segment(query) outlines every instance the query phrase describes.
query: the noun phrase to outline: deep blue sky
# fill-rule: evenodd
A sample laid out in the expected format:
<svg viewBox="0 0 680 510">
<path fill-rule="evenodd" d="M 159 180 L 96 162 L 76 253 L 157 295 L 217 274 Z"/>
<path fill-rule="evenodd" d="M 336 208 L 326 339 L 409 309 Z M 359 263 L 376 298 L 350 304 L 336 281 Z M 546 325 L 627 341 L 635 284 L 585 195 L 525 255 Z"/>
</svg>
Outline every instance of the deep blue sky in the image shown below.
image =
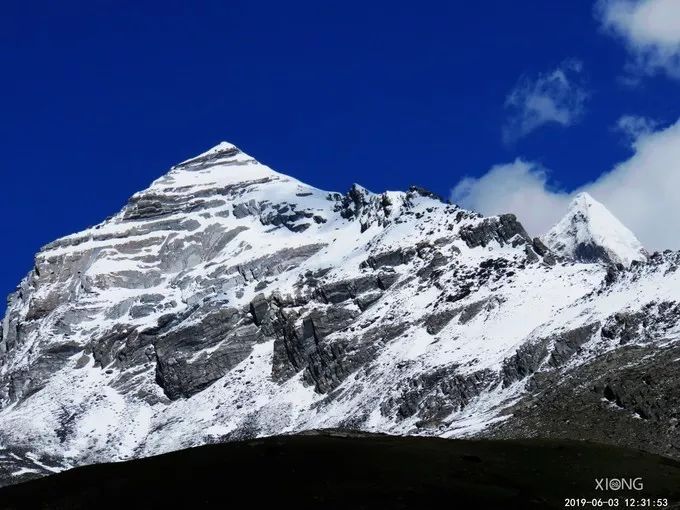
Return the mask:
<svg viewBox="0 0 680 510">
<path fill-rule="evenodd" d="M 627 56 L 621 43 L 599 32 L 590 1 L 559 0 L 403 2 L 281 2 L 268 1 L 164 2 L 89 1 L 85 2 L 4 2 L 0 30 L 1 193 L 0 204 L 2 251 L 0 294 L 8 294 L 31 267 L 33 254 L 46 242 L 96 223 L 119 209 L 129 196 L 166 171 L 169 166 L 226 139 L 275 169 L 325 189 L 343 191 L 356 181 L 377 192 L 418 184 L 445 195 L 463 175 L 481 175 L 492 166 L 520 156 L 545 163 L 559 184 L 570 189 L 597 176 L 629 153 L 612 126 L 621 114 L 636 113 L 668 121 L 676 120 L 680 104 L 677 84 L 658 78 L 632 89 L 621 85 L 619 79 Z M 548 71 L 567 58 L 582 59 L 591 96 L 584 120 L 571 128 L 544 127 L 509 148 L 501 142 L 505 98 L 522 74 Z"/>
</svg>

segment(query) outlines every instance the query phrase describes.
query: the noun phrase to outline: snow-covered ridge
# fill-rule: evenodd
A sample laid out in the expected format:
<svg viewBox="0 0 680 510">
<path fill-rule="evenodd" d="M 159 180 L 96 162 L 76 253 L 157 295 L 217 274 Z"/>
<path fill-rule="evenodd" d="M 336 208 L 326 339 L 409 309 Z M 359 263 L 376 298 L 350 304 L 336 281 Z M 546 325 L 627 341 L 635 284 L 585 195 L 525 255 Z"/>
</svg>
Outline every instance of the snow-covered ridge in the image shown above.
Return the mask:
<svg viewBox="0 0 680 510">
<path fill-rule="evenodd" d="M 586 262 L 593 262 L 599 260 L 623 265 L 627 267 L 634 261 L 644 262 L 648 256 L 647 252 L 633 233 L 626 227 L 603 205 L 587 193 L 583 192 L 577 195 L 570 204 L 566 215 L 542 238 L 546 245 L 559 255 Z"/>
<path fill-rule="evenodd" d="M 531 238 L 512 214 L 486 218 L 444 202 L 420 188 L 375 194 L 355 184 L 347 193 L 325 192 L 266 167 L 234 146 L 226 142 L 178 165 L 131 198 L 118 214 L 94 227 L 48 244 L 36 255 L 35 267 L 11 297 L 0 335 L 0 448 L 17 452 L 31 451 L 48 466 L 126 459 L 214 441 L 326 427 L 347 427 L 407 434 L 429 434 L 449 437 L 482 433 L 499 423 L 511 422 L 509 409 L 528 395 L 534 373 L 553 374 L 619 348 L 617 336 L 623 327 L 627 344 L 671 345 L 677 337 L 672 321 L 680 294 L 678 260 L 665 253 L 627 271 L 604 263 L 574 263 L 577 245 L 590 242 L 625 263 L 634 244 L 629 235 L 590 198 L 582 196 L 546 243 Z M 638 317 L 644 317 L 644 335 L 637 332 Z M 613 224 L 615 237 L 606 237 Z"/>
</svg>

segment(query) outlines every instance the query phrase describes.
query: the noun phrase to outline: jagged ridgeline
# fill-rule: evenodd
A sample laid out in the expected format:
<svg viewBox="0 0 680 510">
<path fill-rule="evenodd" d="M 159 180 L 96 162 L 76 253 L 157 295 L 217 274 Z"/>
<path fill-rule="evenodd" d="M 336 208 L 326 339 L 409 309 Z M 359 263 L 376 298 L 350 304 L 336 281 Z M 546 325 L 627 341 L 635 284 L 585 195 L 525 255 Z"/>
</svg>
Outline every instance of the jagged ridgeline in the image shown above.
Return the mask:
<svg viewBox="0 0 680 510">
<path fill-rule="evenodd" d="M 206 443 L 328 427 L 405 434 L 511 437 L 536 436 L 601 440 L 680 457 L 678 385 L 680 293 L 677 253 L 647 254 L 631 233 L 590 197 L 578 197 L 568 214 L 544 240 L 531 238 L 512 214 L 486 218 L 443 201 L 420 188 L 375 194 L 355 184 L 346 194 L 324 192 L 269 169 L 230 144 L 225 143 L 176 166 L 147 189 L 134 195 L 120 212 L 99 225 L 46 245 L 36 256 L 34 268 L 10 297 L 0 342 L 0 474 L 5 483 L 80 464 L 145 456 Z M 615 243 L 605 233 L 614 225 L 618 229 Z"/>
</svg>

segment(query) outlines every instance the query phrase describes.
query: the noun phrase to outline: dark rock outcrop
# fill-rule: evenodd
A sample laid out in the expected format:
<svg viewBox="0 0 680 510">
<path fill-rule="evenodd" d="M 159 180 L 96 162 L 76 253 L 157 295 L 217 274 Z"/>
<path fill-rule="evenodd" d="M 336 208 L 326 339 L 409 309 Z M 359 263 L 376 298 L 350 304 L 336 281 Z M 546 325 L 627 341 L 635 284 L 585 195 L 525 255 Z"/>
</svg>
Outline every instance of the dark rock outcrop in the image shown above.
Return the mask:
<svg viewBox="0 0 680 510">
<path fill-rule="evenodd" d="M 224 308 L 201 313 L 200 322 L 194 315 L 185 320 L 191 323 L 184 327 L 184 321 L 158 337 L 155 342 L 156 366 L 156 380 L 170 399 L 190 396 L 200 391 L 220 378 L 249 355 L 254 344 L 264 340 L 264 336 L 257 326 L 240 311 L 232 308 Z M 214 346 L 218 347 L 208 353 L 204 349 Z"/>
<path fill-rule="evenodd" d="M 526 437 L 585 438 L 602 443 L 632 446 L 675 458 L 680 457 L 680 379 L 677 375 L 677 361 L 680 357 L 680 348 L 674 347 L 661 349 L 637 346 L 628 346 L 599 356 L 580 366 L 543 372 L 534 375 L 535 380 L 530 393 L 509 410 L 510 417 L 500 424 L 490 428 L 484 435 L 491 437 Z"/>
<path fill-rule="evenodd" d="M 461 410 L 466 407 L 471 400 L 496 379 L 496 375 L 490 370 L 479 371 L 468 375 L 462 375 L 459 371 L 460 367 L 453 365 L 425 374 L 421 374 L 410 379 L 398 398 L 390 398 L 381 405 L 381 412 L 388 416 L 392 414 L 394 407 L 398 416 L 402 419 L 416 415 L 420 418 L 418 427 L 430 427 L 437 426 L 453 412 Z"/>
<path fill-rule="evenodd" d="M 476 225 L 461 229 L 460 236 L 470 248 L 480 247 L 486 247 L 490 242 L 495 241 L 501 245 L 510 244 L 517 246 L 524 243 L 532 243 L 532 241 L 522 225 L 517 220 L 516 216 L 512 214 L 506 214 L 498 217 L 488 218 Z"/>
</svg>

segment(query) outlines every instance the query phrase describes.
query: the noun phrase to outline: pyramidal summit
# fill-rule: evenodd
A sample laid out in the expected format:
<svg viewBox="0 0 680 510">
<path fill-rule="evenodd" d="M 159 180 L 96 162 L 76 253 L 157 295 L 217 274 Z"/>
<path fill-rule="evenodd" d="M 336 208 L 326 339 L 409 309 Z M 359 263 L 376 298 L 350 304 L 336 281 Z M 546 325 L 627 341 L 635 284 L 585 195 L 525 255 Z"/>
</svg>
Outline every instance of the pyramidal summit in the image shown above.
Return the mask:
<svg viewBox="0 0 680 510">
<path fill-rule="evenodd" d="M 629 267 L 634 261 L 643 262 L 647 260 L 649 255 L 635 235 L 626 227 L 603 205 L 586 192 L 582 192 L 577 195 L 569 205 L 567 214 L 543 237 L 543 241 L 555 254 L 582 262 L 593 262 L 600 261 Z"/>
<path fill-rule="evenodd" d="M 36 253 L 32 269 L 11 293 L 0 333 L 0 484 L 11 484 L 81 465 L 138 458 L 205 444 L 323 429 L 444 437 L 587 439 L 680 458 L 680 400 L 658 395 L 680 395 L 680 253 L 669 251 L 647 255 L 635 236 L 588 194 L 574 199 L 566 216 L 542 239 L 531 237 L 513 214 L 486 217 L 442 201 L 422 188 L 374 193 L 356 184 L 345 192 L 324 191 L 269 168 L 231 144 L 223 143 L 175 166 L 146 189 L 134 194 L 120 211 L 98 225 L 51 242 Z"/>
</svg>

